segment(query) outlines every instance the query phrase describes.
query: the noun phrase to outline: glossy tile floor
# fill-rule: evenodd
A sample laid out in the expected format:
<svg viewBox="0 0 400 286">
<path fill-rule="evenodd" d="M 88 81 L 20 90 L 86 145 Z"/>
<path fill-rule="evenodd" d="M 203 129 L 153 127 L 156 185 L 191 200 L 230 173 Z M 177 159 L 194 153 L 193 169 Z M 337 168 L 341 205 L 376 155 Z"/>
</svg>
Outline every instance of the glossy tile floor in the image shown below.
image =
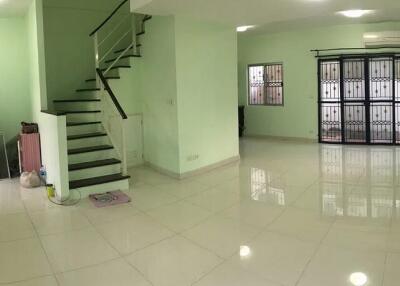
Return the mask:
<svg viewBox="0 0 400 286">
<path fill-rule="evenodd" d="M 131 204 L 96 210 L 86 199 L 74 207 L 66 208 L 55 206 L 48 202 L 42 189 L 26 190 L 19 187 L 17 181 L 0 181 L 0 285 L 37 286 L 69 285 L 158 286 L 265 286 L 290 285 L 309 286 L 374 285 L 395 286 L 400 285 L 398 273 L 400 268 L 400 148 L 386 147 L 324 145 L 253 139 L 246 139 L 241 142 L 241 163 L 228 166 L 188 180 L 178 181 L 164 176 L 144 167 L 131 170 L 132 177 Z"/>
</svg>

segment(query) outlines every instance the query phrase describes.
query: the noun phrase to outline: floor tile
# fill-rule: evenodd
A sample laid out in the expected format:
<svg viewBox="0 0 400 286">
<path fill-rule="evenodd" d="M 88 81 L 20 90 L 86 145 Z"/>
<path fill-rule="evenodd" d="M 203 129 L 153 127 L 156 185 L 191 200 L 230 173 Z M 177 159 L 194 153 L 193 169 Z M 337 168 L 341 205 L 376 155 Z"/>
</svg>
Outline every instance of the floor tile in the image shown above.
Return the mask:
<svg viewBox="0 0 400 286">
<path fill-rule="evenodd" d="M 388 253 L 385 265 L 384 280 L 383 286 L 398 286 L 399 284 L 399 279 L 400 259 L 400 254 L 398 253 Z"/>
<path fill-rule="evenodd" d="M 217 168 L 218 172 L 212 171 L 206 173 L 195 177 L 193 178 L 198 182 L 208 186 L 212 187 L 227 181 L 231 180 L 239 175 L 239 169 L 238 165 L 234 163 L 234 164 L 220 168 Z"/>
<path fill-rule="evenodd" d="M 222 261 L 212 253 L 194 244 L 182 237 L 176 236 L 146 248 L 131 255 L 127 258 L 130 263 L 138 269 L 156 286 L 183 286 L 190 285 L 199 279 Z"/>
<path fill-rule="evenodd" d="M 85 230 L 73 231 L 54 235 L 50 235 L 41 237 L 45 250 L 55 272 L 58 273 L 76 269 L 87 266 L 93 265 L 116 258 L 118 254 L 94 229 L 90 228 Z"/>
<path fill-rule="evenodd" d="M 239 222 L 239 221 L 220 216 L 216 216 L 210 218 L 204 222 L 201 223 L 195 227 L 183 233 L 185 237 L 212 251 L 221 257 L 228 258 L 238 251 L 241 245 L 245 244 L 261 231 L 260 229 Z"/>
<path fill-rule="evenodd" d="M 18 192 L 16 190 L 12 189 L 2 189 L 0 193 L 0 215 L 7 214 L 17 213 L 21 212 L 25 212 L 25 208 L 23 203 Z"/>
<path fill-rule="evenodd" d="M 133 285 L 138 286 L 152 286 L 141 274 L 122 259 L 117 259 L 97 265 L 80 269 L 73 271 L 57 274 L 57 278 L 60 286 L 86 286 L 90 285 L 103 286 L 129 286 Z"/>
<path fill-rule="evenodd" d="M 243 200 L 238 203 L 227 209 L 220 214 L 229 218 L 236 219 L 246 224 L 257 227 L 265 227 L 272 222 L 281 215 L 285 208 L 258 201 L 248 200 Z"/>
<path fill-rule="evenodd" d="M 353 273 L 362 273 L 367 276 L 368 282 L 364 285 L 381 285 L 383 274 L 385 259 L 385 253 L 381 252 L 367 251 L 355 251 L 346 249 L 327 247 L 321 247 L 311 261 L 307 268 L 298 285 L 301 286 L 318 286 L 322 285 L 327 286 L 332 286 L 345 285 L 352 286 L 357 285 L 350 282 L 350 278 Z"/>
<path fill-rule="evenodd" d="M 34 237 L 36 234 L 30 219 L 28 215 L 24 213 L 14 213 L 16 214 L 0 215 L 0 242 L 10 241 L 20 239 L 24 239 Z"/>
<path fill-rule="evenodd" d="M 90 227 L 90 224 L 86 217 L 81 214 L 75 208 L 69 207 L 71 208 L 61 208 L 51 209 L 44 211 L 34 212 L 30 214 L 34 225 L 36 229 L 40 235 L 54 234 L 73 230 L 77 230 Z"/>
<path fill-rule="evenodd" d="M 103 224 L 108 222 L 117 221 L 135 215 L 140 212 L 135 208 L 130 203 L 112 206 L 100 208 L 97 208 L 92 205 L 92 202 L 85 202 L 89 205 L 80 208 L 82 214 L 86 216 L 92 224 L 97 225 Z"/>
<path fill-rule="evenodd" d="M 192 285 L 197 286 L 242 286 L 246 285 L 253 286 L 280 286 L 282 285 L 264 279 L 257 275 L 250 273 L 231 263 L 224 263 L 219 266 L 210 273 L 206 275 L 199 281 Z"/>
<path fill-rule="evenodd" d="M 154 185 L 158 185 L 163 184 L 172 183 L 176 182 L 176 179 L 172 178 L 157 172 L 148 167 L 136 167 L 138 168 L 133 168 L 130 172 L 132 176 L 133 179 L 138 182 L 142 182 L 146 184 Z"/>
<path fill-rule="evenodd" d="M 254 240 L 246 244 L 249 249 L 247 257 L 239 252 L 230 260 L 234 263 L 246 271 L 259 275 L 269 280 L 286 285 L 294 285 L 301 276 L 302 272 L 313 255 L 317 247 L 315 244 L 298 240 L 298 239 L 274 233 L 265 232 Z"/>
<path fill-rule="evenodd" d="M 147 214 L 162 224 L 173 230 L 177 232 L 181 232 L 190 228 L 203 221 L 208 217 L 212 215 L 212 212 L 206 210 L 190 203 L 180 201 L 176 203 L 170 204 L 147 212 Z"/>
<path fill-rule="evenodd" d="M 174 235 L 174 233 L 155 221 L 154 219 L 144 215 L 136 215 L 116 222 L 108 223 L 98 226 L 98 230 L 121 254 L 128 254 L 157 242 Z"/>
<path fill-rule="evenodd" d="M 141 189 L 141 188 L 133 190 L 134 191 L 128 194 L 132 197 L 132 205 L 136 208 L 142 211 L 146 211 L 154 209 L 161 206 L 175 202 L 179 200 L 179 198 L 166 193 L 160 190 L 155 187 L 151 187 L 147 186 Z"/>
<path fill-rule="evenodd" d="M 27 280 L 34 278 L 51 274 L 51 270 L 39 240 L 35 238 L 22 240 L 0 243 L 0 283 L 9 283 L 18 281 Z"/>
<path fill-rule="evenodd" d="M 35 189 L 28 189 L 21 192 L 22 201 L 26 208 L 28 212 L 44 211 L 46 210 L 58 208 L 62 208 L 63 207 L 53 204 L 55 203 L 50 202 L 47 196 L 46 192 L 44 188 L 37 188 Z"/>
<path fill-rule="evenodd" d="M 230 207 L 236 203 L 240 201 L 240 194 L 236 192 L 225 191 L 215 188 L 213 188 L 199 194 L 188 198 L 185 200 L 187 201 L 208 210 L 214 212 L 214 213 L 219 212 Z"/>
<path fill-rule="evenodd" d="M 356 230 L 342 229 L 333 226 L 323 241 L 323 244 L 327 246 L 339 247 L 348 249 L 364 251 L 385 251 L 387 247 L 388 234 L 384 232 L 364 232 Z"/>
<path fill-rule="evenodd" d="M 310 211 L 294 208 L 287 208 L 279 218 L 278 218 L 267 228 L 269 231 L 276 232 L 298 238 L 298 239 L 317 243 L 321 241 L 325 236 L 328 232 L 333 222 L 333 218 L 321 216 L 319 213 L 317 213 Z"/>
<path fill-rule="evenodd" d="M 202 184 L 198 182 L 193 179 L 184 179 L 186 180 L 179 181 L 172 183 L 157 185 L 158 188 L 165 193 L 182 199 L 183 198 L 189 197 L 200 193 L 210 188 L 208 185 Z"/>
</svg>

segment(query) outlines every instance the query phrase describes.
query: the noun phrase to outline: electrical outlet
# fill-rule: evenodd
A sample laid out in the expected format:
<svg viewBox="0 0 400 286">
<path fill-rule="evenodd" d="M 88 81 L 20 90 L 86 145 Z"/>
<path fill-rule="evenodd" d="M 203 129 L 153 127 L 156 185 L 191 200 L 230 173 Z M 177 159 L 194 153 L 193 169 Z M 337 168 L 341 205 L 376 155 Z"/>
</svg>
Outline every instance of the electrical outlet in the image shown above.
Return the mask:
<svg viewBox="0 0 400 286">
<path fill-rule="evenodd" d="M 194 161 L 198 159 L 199 159 L 199 155 L 197 154 L 193 154 L 195 155 L 190 155 L 187 157 L 187 161 L 189 162 Z"/>
</svg>

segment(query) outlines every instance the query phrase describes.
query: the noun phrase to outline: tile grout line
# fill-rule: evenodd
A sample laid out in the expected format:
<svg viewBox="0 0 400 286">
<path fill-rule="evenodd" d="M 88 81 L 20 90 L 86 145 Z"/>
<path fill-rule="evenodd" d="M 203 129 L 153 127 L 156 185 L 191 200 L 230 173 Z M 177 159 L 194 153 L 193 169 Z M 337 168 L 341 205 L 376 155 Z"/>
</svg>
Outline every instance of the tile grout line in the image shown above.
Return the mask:
<svg viewBox="0 0 400 286">
<path fill-rule="evenodd" d="M 53 266 L 49 258 L 48 254 L 45 249 L 43 242 L 35 225 L 32 218 L 30 213 L 28 211 L 25 201 L 22 200 L 23 205 L 26 212 L 28 216 L 32 226 L 35 232 L 37 238 L 39 242 L 43 252 L 46 258 L 48 264 L 50 268 L 52 275 L 54 278 L 57 284 L 58 285 L 60 286 L 60 284 L 57 278 L 56 279 L 56 274 Z M 40 191 L 44 192 L 44 188 Z M 44 197 L 43 199 L 45 199 Z"/>
<path fill-rule="evenodd" d="M 389 253 L 386 250 L 385 255 L 384 264 L 381 282 L 381 285 L 383 286 L 385 282 L 385 278 L 387 265 Z"/>
<path fill-rule="evenodd" d="M 311 262 L 317 254 L 321 248 L 323 244 L 324 241 L 332 229 L 337 219 L 335 216 L 335 219 L 330 225 L 327 231 L 320 241 L 317 245 L 313 253 L 305 265 L 294 286 L 298 286 L 305 273 Z"/>
<path fill-rule="evenodd" d="M 112 260 L 121 259 L 126 263 L 133 269 L 137 271 L 142 277 L 143 279 L 149 283 L 149 284 L 154 286 L 154 284 L 138 269 L 129 263 L 124 255 L 117 250 L 111 243 L 112 242 L 108 241 L 98 229 L 90 220 L 87 215 L 83 213 L 83 214 L 87 219 L 98 235 L 115 251 L 118 255 L 119 256 L 115 259 Z M 98 264 L 99 265 L 106 263 L 107 261 L 103 262 Z M 138 210 L 139 212 L 141 211 L 139 210 Z"/>
</svg>

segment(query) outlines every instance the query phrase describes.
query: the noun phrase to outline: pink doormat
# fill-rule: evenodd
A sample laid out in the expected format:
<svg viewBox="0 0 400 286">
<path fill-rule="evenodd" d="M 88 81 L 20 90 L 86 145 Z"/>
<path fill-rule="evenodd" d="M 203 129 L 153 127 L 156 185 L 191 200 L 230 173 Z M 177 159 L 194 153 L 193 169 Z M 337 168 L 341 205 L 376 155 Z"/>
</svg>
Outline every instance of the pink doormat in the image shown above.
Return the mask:
<svg viewBox="0 0 400 286">
<path fill-rule="evenodd" d="M 131 198 L 127 195 L 121 191 L 112 191 L 107 193 L 95 194 L 89 195 L 89 198 L 92 203 L 98 208 L 106 207 L 131 202 Z"/>
</svg>

